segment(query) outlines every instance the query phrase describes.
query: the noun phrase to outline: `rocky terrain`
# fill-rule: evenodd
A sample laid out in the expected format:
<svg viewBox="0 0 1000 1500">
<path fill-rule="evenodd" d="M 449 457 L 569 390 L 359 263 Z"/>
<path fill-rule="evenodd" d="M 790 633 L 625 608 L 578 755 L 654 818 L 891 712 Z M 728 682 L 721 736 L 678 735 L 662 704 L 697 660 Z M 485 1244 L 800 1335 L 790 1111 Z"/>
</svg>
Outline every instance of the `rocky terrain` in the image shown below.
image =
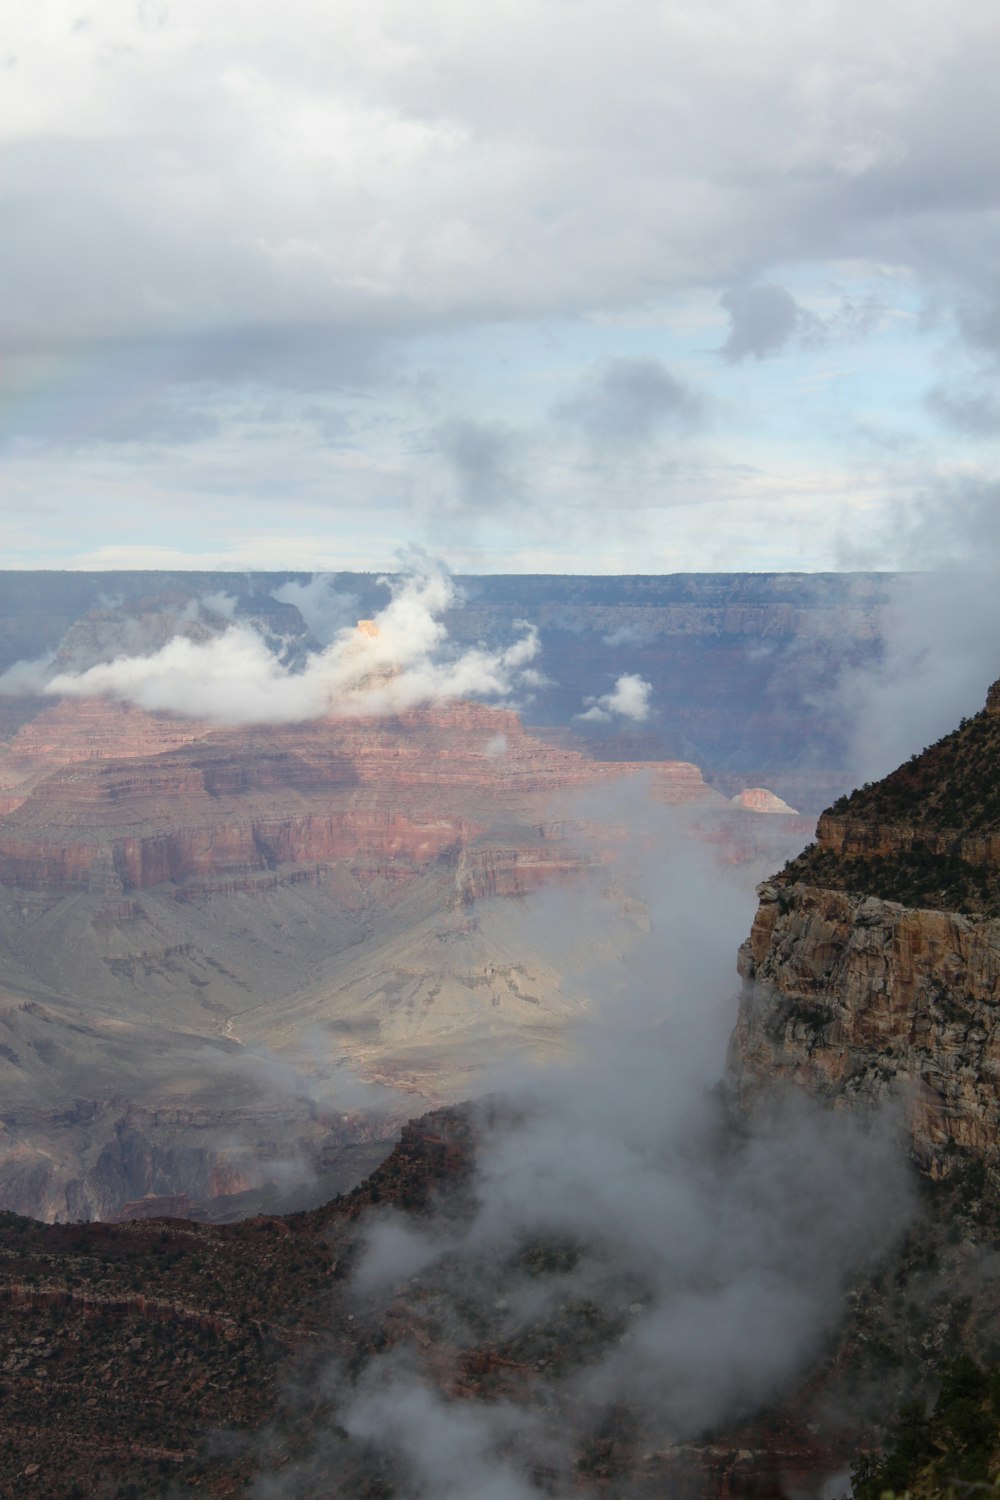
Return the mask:
<svg viewBox="0 0 1000 1500">
<path fill-rule="evenodd" d="M 599 757 L 633 760 L 679 759 L 696 763 L 729 797 L 747 786 L 764 785 L 796 807 L 816 812 L 849 784 L 844 768 L 849 735 L 834 689 L 844 667 L 873 659 L 879 648 L 880 610 L 887 596 L 888 579 L 882 575 L 684 574 L 669 576 L 586 578 L 567 576 L 470 577 L 458 580 L 463 597 L 443 618 L 456 645 L 510 641 L 523 619 L 538 628 L 545 680 L 521 706 L 527 725 L 574 732 Z M 240 619 L 248 619 L 288 651 L 316 648 L 316 636 L 282 587 L 309 582 L 303 574 L 0 572 L 0 674 L 17 662 L 54 653 L 61 666 L 78 665 L 121 650 L 154 650 L 178 628 L 195 635 L 191 602 L 227 598 Z M 639 673 L 652 684 L 652 713 L 643 724 L 582 722 L 578 717 L 590 696 L 606 692 L 622 672 Z M 388 596 L 373 574 L 331 574 L 341 625 L 376 613 Z M 0 741 L 37 712 L 42 702 L 0 698 Z M 6 781 L 0 750 L 0 782 Z"/>
<path fill-rule="evenodd" d="M 969 1158 L 981 1162 L 992 1177 L 1000 1166 L 1000 1128 L 996 1084 L 1000 1058 L 1000 923 L 995 893 L 1000 872 L 1000 687 L 992 688 L 985 710 L 881 782 L 844 798 L 820 818 L 815 844 L 761 888 L 758 913 L 739 962 L 746 987 L 733 1052 L 738 1090 L 744 1099 L 783 1076 L 833 1102 L 861 1107 L 893 1097 L 906 1117 L 916 1157 L 933 1176 L 944 1177 Z"/>
<path fill-rule="evenodd" d="M 406 1128 L 391 1157 L 355 1190 L 317 1210 L 223 1226 L 144 1218 L 130 1224 L 42 1226 L 8 1215 L 0 1219 L 0 1333 L 7 1414 L 0 1466 L 1 1493 L 110 1496 L 200 1493 L 251 1497 L 404 1496 L 414 1479 L 365 1424 L 365 1404 L 385 1398 L 405 1425 L 404 1371 L 429 1423 L 466 1411 L 509 1415 L 508 1456 L 534 1431 L 558 1430 L 559 1448 L 540 1446 L 529 1470 L 535 1491 L 635 1497 L 844 1494 L 853 1465 L 858 1500 L 872 1500 L 888 1482 L 931 1496 L 952 1479 L 976 1485 L 993 1473 L 1000 1450 L 996 1365 L 1000 1357 L 1000 1307 L 995 1296 L 1000 1199 L 995 1189 L 996 1131 L 992 1012 L 997 1003 L 996 919 L 980 910 L 908 905 L 857 888 L 858 866 L 821 837 L 825 885 L 818 884 L 813 849 L 764 885 L 752 933 L 739 958 L 745 986 L 728 1069 L 729 1119 L 719 1098 L 716 1151 L 738 1158 L 747 1121 L 768 1116 L 785 1083 L 866 1118 L 884 1101 L 919 1170 L 920 1208 L 907 1228 L 888 1225 L 879 1259 L 854 1271 L 811 1367 L 791 1373 L 766 1407 L 733 1415 L 709 1431 L 670 1434 L 653 1407 L 594 1401 L 585 1373 L 624 1340 L 647 1295 L 640 1280 L 571 1278 L 582 1247 L 563 1234 L 527 1234 L 504 1265 L 460 1231 L 474 1209 L 477 1152 L 510 1116 L 501 1100 L 429 1114 Z M 919 779 L 921 816 L 907 801 L 904 826 L 930 828 L 951 797 L 970 798 L 971 767 L 989 794 L 996 693 L 983 714 L 914 761 L 905 774 Z M 429 1211 L 451 1227 L 456 1252 L 400 1272 L 381 1293 L 362 1292 L 355 1271 L 372 1222 L 390 1206 L 419 1229 Z M 856 802 L 877 809 L 880 832 L 864 846 L 892 861 L 904 839 L 891 777 Z"/>
<path fill-rule="evenodd" d="M 560 1391 L 563 1382 L 620 1340 L 630 1321 L 627 1287 L 611 1302 L 580 1297 L 513 1330 L 502 1306 L 478 1306 L 473 1288 L 418 1276 L 397 1287 L 387 1301 L 359 1300 L 350 1280 L 367 1214 L 392 1207 L 418 1220 L 430 1210 L 464 1213 L 478 1136 L 490 1117 L 455 1110 L 429 1115 L 407 1127 L 389 1159 L 354 1192 L 310 1213 L 216 1227 L 172 1220 L 45 1227 L 11 1215 L 0 1216 L 0 1372 L 5 1398 L 4 1444 L 0 1445 L 0 1495 L 104 1498 L 197 1492 L 219 1496 L 288 1495 L 303 1500 L 340 1495 L 390 1497 L 410 1492 L 405 1475 L 385 1452 L 342 1425 L 345 1404 L 387 1358 L 404 1362 L 451 1402 L 545 1410 L 558 1400 L 566 1443 L 548 1475 L 540 1459 L 539 1491 L 706 1497 L 785 1493 L 790 1484 L 809 1494 L 816 1473 L 841 1466 L 851 1450 L 849 1425 L 816 1430 L 815 1392 L 803 1387 L 790 1403 L 695 1440 L 657 1441 L 637 1413 L 600 1409 Z M 565 1247 L 527 1242 L 509 1272 L 512 1281 L 542 1284 L 565 1273 Z M 465 1314 L 462 1335 L 448 1334 L 449 1307 Z"/>
<path fill-rule="evenodd" d="M 372 1158 L 354 1149 L 386 1141 L 421 1102 L 451 1101 L 479 1091 L 485 1072 L 517 1057 L 558 1054 L 565 1024 L 588 1003 L 555 931 L 537 919 L 526 898 L 571 884 L 602 894 L 604 916 L 572 944 L 577 972 L 639 936 L 643 917 L 616 876 L 616 857 L 635 811 L 613 805 L 629 786 L 635 806 L 687 808 L 722 861 L 738 864 L 772 859 L 800 834 L 798 818 L 731 807 L 691 763 L 602 761 L 526 730 L 515 712 L 462 701 L 382 719 L 323 720 L 295 726 L 221 729 L 102 700 L 82 699 L 43 707 L 8 738 L 2 760 L 9 810 L 0 819 L 0 1203 L 48 1219 L 111 1218 L 147 1195 L 185 1197 L 192 1211 L 230 1217 L 233 1205 L 269 1185 L 271 1204 L 286 1204 L 296 1180 L 318 1197 L 356 1178 Z"/>
<path fill-rule="evenodd" d="M 752 931 L 740 954 L 743 994 L 730 1052 L 730 1084 L 742 1110 L 757 1112 L 783 1080 L 836 1108 L 894 1117 L 922 1176 L 926 1210 L 918 1231 L 907 1236 L 892 1282 L 881 1278 L 858 1298 L 856 1316 L 869 1350 L 880 1346 L 904 1404 L 899 1422 L 858 1466 L 856 1495 L 871 1500 L 888 1487 L 933 1496 L 956 1484 L 985 1484 L 1000 1466 L 1000 1330 L 996 1316 L 995 1272 L 1000 1226 L 1000 1118 L 997 1083 L 1000 1060 L 1000 907 L 997 900 L 1000 848 L 1000 687 L 996 684 L 981 712 L 880 782 L 840 799 L 820 818 L 815 842 L 762 887 Z"/>
</svg>

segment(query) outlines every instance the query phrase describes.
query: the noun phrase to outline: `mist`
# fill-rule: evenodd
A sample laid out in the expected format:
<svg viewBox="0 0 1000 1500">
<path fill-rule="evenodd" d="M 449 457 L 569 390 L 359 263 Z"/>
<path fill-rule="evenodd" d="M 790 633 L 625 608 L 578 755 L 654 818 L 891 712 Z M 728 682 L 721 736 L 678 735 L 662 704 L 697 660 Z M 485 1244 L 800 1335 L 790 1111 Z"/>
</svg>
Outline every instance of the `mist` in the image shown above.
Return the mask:
<svg viewBox="0 0 1000 1500">
<path fill-rule="evenodd" d="M 555 952 L 572 952 L 573 933 L 606 925 L 607 960 L 566 977 L 591 998 L 560 1065 L 520 1069 L 473 1109 L 479 1144 L 471 1199 L 443 1202 L 427 1219 L 388 1211 L 371 1218 L 347 1295 L 351 1316 L 371 1328 L 428 1327 L 431 1341 L 397 1336 L 396 1346 L 367 1358 L 360 1373 L 329 1371 L 339 1428 L 390 1463 L 399 1494 L 446 1500 L 475 1493 L 511 1500 L 543 1493 L 579 1493 L 578 1445 L 619 1409 L 634 1413 L 644 1448 L 663 1448 L 756 1409 L 788 1387 L 819 1351 L 842 1310 L 845 1284 L 887 1252 L 914 1210 L 896 1116 L 847 1117 L 800 1098 L 779 1098 L 758 1119 L 733 1123 L 722 1087 L 726 1042 L 735 1018 L 734 954 L 753 917 L 754 893 L 745 878 L 716 864 L 692 820 L 619 795 L 605 821 L 633 818 L 628 850 L 610 880 L 646 905 L 647 940 L 624 955 L 616 946 L 611 905 L 594 891 L 539 898 L 534 911 Z M 524 1399 L 454 1399 L 462 1355 L 484 1347 L 522 1371 Z M 258 1497 L 299 1495 L 303 1471 L 258 1481 Z"/>
<path fill-rule="evenodd" d="M 995 484 L 973 479 L 941 479 L 927 483 L 893 518 L 893 550 L 898 566 L 920 570 L 900 573 L 888 581 L 889 595 L 876 620 L 880 647 L 875 661 L 842 670 L 834 696 L 834 707 L 849 728 L 849 786 L 882 777 L 983 707 L 987 690 L 1000 675 L 1000 491 Z M 855 546 L 849 552 L 853 565 L 870 565 L 871 559 Z"/>
<path fill-rule="evenodd" d="M 881 652 L 876 662 L 844 671 L 837 687 L 838 705 L 850 727 L 849 770 L 851 785 L 880 778 L 910 757 L 954 729 L 962 717 L 976 714 L 983 706 L 989 686 L 1000 676 L 1000 578 L 994 574 L 956 572 L 948 574 L 902 575 L 893 581 L 890 598 L 880 614 Z"/>
</svg>

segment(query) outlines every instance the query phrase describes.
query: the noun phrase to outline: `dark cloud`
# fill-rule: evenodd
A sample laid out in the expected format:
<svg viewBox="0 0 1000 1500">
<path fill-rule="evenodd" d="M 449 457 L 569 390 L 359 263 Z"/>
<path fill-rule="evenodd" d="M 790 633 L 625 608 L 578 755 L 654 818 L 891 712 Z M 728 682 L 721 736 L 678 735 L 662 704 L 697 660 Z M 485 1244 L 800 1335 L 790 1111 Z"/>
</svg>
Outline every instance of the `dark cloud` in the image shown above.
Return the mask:
<svg viewBox="0 0 1000 1500">
<path fill-rule="evenodd" d="M 247 327 L 140 338 L 105 339 L 95 342 L 8 348 L 4 374 L 14 396 L 0 408 L 0 443 L 18 442 L 71 451 L 97 444 L 183 445 L 216 437 L 233 388 L 240 387 L 241 412 L 251 420 L 262 408 L 254 390 L 294 391 L 311 396 L 360 392 L 390 373 L 383 342 L 373 331 L 323 325 L 312 327 Z M 345 418 L 315 402 L 299 414 L 315 424 L 325 442 L 342 444 L 348 425 Z M 272 402 L 271 417 L 289 415 Z"/>
<path fill-rule="evenodd" d="M 689 430 L 701 420 L 705 409 L 704 398 L 676 377 L 661 363 L 653 359 L 617 357 L 609 360 L 590 378 L 582 394 L 557 408 L 556 416 L 579 427 L 599 444 L 611 446 L 645 444 L 653 441 L 665 430 Z"/>
<path fill-rule="evenodd" d="M 948 425 L 968 438 L 991 438 L 1000 434 L 1000 398 L 995 389 L 970 387 L 952 388 L 937 384 L 927 393 L 926 403 L 931 412 Z"/>
<path fill-rule="evenodd" d="M 525 438 L 514 429 L 500 423 L 476 420 L 466 417 L 452 417 L 432 429 L 431 438 L 444 460 L 452 478 L 455 499 L 460 506 L 472 510 L 501 508 L 522 497 L 524 486 L 522 466 Z"/>
<path fill-rule="evenodd" d="M 730 316 L 730 332 L 721 350 L 725 357 L 733 362 L 753 357 L 759 360 L 782 349 L 799 329 L 802 314 L 796 300 L 785 288 L 777 285 L 759 285 L 732 288 L 721 295 L 720 301 Z"/>
<path fill-rule="evenodd" d="M 964 302 L 959 310 L 958 319 L 959 327 L 969 343 L 996 358 L 1000 358 L 1000 298 L 986 296 Z"/>
</svg>

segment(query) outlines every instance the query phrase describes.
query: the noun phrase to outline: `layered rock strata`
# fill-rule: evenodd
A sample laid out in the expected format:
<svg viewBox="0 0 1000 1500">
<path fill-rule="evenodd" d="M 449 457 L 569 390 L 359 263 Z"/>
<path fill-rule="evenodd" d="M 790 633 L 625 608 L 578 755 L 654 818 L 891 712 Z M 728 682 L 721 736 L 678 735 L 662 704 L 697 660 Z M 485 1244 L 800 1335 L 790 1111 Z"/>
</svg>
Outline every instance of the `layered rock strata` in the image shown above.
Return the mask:
<svg viewBox="0 0 1000 1500">
<path fill-rule="evenodd" d="M 197 743 L 152 756 L 144 753 L 149 718 L 144 716 L 138 754 L 81 758 L 37 782 L 24 801 L 0 821 L 0 884 L 51 893 L 90 889 L 111 897 L 161 886 L 254 874 L 292 866 L 362 859 L 399 870 L 405 860 L 419 866 L 467 847 L 499 817 L 529 827 L 543 819 L 547 800 L 558 792 L 599 787 L 641 770 L 649 777 L 652 795 L 667 804 L 714 799 L 695 766 L 680 761 L 646 766 L 598 763 L 528 735 L 512 712 L 461 703 L 431 711 L 413 711 L 392 720 L 327 721 L 281 729 L 222 731 L 200 737 Z"/>
<path fill-rule="evenodd" d="M 568 985 L 542 928 L 521 921 L 522 897 L 590 875 L 620 846 L 625 832 L 605 826 L 617 813 L 605 792 L 632 781 L 635 801 L 687 806 L 741 823 L 691 763 L 606 764 L 527 733 L 515 713 L 466 702 L 382 719 L 331 720 L 280 728 L 205 731 L 205 726 L 87 701 L 46 710 L 17 731 L 7 747 L 22 801 L 0 821 L 0 1205 L 51 1219 L 118 1216 L 124 1203 L 172 1196 L 215 1213 L 278 1180 L 285 1138 L 286 1173 L 312 1183 L 314 1197 L 368 1140 L 365 1114 L 383 1137 L 409 1104 L 355 1103 L 356 1075 L 431 1103 L 475 1093 L 484 1069 L 523 1050 L 536 1058 L 557 1052 L 565 1025 L 587 1000 Z M 613 904 L 585 941 L 602 963 L 602 933 L 615 919 Z M 260 1123 L 271 1116 L 285 1122 L 276 1135 Z"/>
<path fill-rule="evenodd" d="M 932 1177 L 946 1177 L 972 1155 L 1000 1182 L 1000 924 L 991 897 L 1000 864 L 1000 823 L 995 791 L 1000 770 L 1000 690 L 993 688 L 985 711 L 880 783 L 864 789 L 820 818 L 816 844 L 759 889 L 760 902 L 750 937 L 739 953 L 744 992 L 731 1048 L 731 1077 L 738 1101 L 747 1106 L 784 1078 L 840 1106 L 864 1107 L 895 1099 L 907 1125 L 916 1159 Z M 901 887 L 911 899 L 891 901 L 882 892 Z M 976 865 L 982 878 L 968 881 L 968 865 Z"/>
<path fill-rule="evenodd" d="M 791 886 L 763 885 L 750 939 L 741 949 L 739 965 L 745 988 L 733 1042 L 737 1092 L 744 1104 L 782 1078 L 836 1103 L 864 1106 L 899 1098 L 918 1159 L 934 1175 L 945 1175 L 954 1163 L 956 1148 L 965 1148 L 1000 1168 L 1000 921 L 934 910 L 911 909 L 896 903 L 797 883 Z"/>
</svg>

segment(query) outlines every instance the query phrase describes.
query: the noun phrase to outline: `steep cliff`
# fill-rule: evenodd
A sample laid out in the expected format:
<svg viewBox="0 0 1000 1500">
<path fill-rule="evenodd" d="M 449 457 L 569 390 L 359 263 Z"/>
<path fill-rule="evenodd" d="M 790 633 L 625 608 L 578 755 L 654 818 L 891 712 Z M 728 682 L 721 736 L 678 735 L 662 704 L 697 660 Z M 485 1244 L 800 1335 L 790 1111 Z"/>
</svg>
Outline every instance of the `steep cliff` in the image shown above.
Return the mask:
<svg viewBox="0 0 1000 1500">
<path fill-rule="evenodd" d="M 1000 1181 L 1000 688 L 996 685 L 983 712 L 880 782 L 845 797 L 819 819 L 816 843 L 759 890 L 760 906 L 738 964 L 745 986 L 731 1053 L 731 1076 L 738 1099 L 746 1104 L 783 1077 L 839 1105 L 859 1107 L 894 1098 L 905 1117 L 917 1162 L 933 1177 L 944 1178 L 972 1158 L 983 1163 L 991 1180 Z"/>
</svg>

